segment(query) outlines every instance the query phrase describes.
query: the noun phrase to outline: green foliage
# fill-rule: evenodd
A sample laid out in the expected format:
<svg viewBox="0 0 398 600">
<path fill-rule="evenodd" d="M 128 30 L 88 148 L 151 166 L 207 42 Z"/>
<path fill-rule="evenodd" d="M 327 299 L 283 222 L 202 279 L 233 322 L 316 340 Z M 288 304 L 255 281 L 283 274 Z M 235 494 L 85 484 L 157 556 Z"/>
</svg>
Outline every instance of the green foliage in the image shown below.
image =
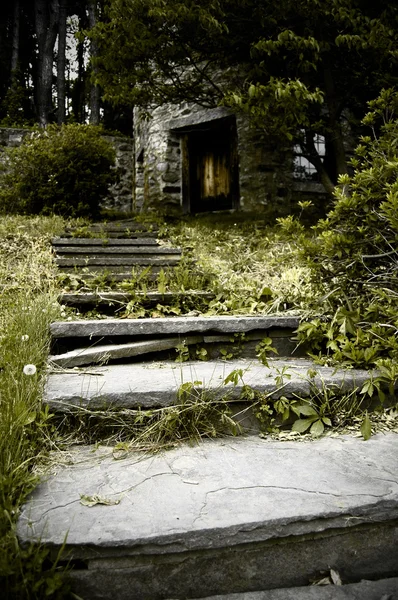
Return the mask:
<svg viewBox="0 0 398 600">
<path fill-rule="evenodd" d="M 16 521 L 21 505 L 38 482 L 37 467 L 42 463 L 56 436 L 53 420 L 48 410 L 42 407 L 41 400 L 49 346 L 49 323 L 59 316 L 60 308 L 56 300 L 57 294 L 55 288 L 56 277 L 49 242 L 50 238 L 59 233 L 65 225 L 59 217 L 29 219 L 9 216 L 3 218 L 0 227 L 0 283 L 2 291 L 2 301 L 0 305 L 0 524 L 0 587 L 4 598 L 27 600 L 43 598 L 61 598 L 62 578 L 57 566 L 49 560 L 48 551 L 38 546 L 20 547 L 16 535 Z"/>
<path fill-rule="evenodd" d="M 25 138 L 23 144 L 18 148 L 8 150 L 7 168 L 0 182 L 0 211 L 8 213 L 37 214 L 57 214 L 67 217 L 87 216 L 91 217 L 98 216 L 100 201 L 106 197 L 110 185 L 116 181 L 115 152 L 111 144 L 102 137 L 100 129 L 92 126 L 80 125 L 64 125 L 60 128 L 53 125 L 44 130 L 38 130 Z"/>
<path fill-rule="evenodd" d="M 391 369 L 398 359 L 398 251 L 398 150 L 396 141 L 398 136 L 398 94 L 392 90 L 384 90 L 376 100 L 369 103 L 370 109 L 363 122 L 372 128 L 372 137 L 362 137 L 352 163 L 354 173 L 340 178 L 340 185 L 336 188 L 334 206 L 325 220 L 320 221 L 316 229 L 318 238 L 309 245 L 304 244 L 307 258 L 317 279 L 326 291 L 319 309 L 326 314 L 324 318 L 301 324 L 298 331 L 298 339 L 302 342 L 310 342 L 312 349 L 341 363 L 367 368 L 389 364 L 391 381 L 397 380 Z"/>
<path fill-rule="evenodd" d="M 240 112 L 244 111 L 267 136 L 285 144 L 300 143 L 304 155 L 313 163 L 330 193 L 337 180 L 337 175 L 347 170 L 343 141 L 343 130 L 347 116 L 354 119 L 365 109 L 366 101 L 377 95 L 382 87 L 392 85 L 396 80 L 398 25 L 398 8 L 386 0 L 381 0 L 377 5 L 346 0 L 259 2 L 255 0 L 140 0 L 136 1 L 110 0 L 107 6 L 106 19 L 90 32 L 98 45 L 98 56 L 95 62 L 98 82 L 103 86 L 106 98 L 111 102 L 147 106 L 151 103 L 190 101 L 206 106 L 227 105 Z M 313 142 L 315 132 L 326 137 L 328 160 L 322 163 Z M 223 81 L 220 71 L 229 74 Z"/>
</svg>

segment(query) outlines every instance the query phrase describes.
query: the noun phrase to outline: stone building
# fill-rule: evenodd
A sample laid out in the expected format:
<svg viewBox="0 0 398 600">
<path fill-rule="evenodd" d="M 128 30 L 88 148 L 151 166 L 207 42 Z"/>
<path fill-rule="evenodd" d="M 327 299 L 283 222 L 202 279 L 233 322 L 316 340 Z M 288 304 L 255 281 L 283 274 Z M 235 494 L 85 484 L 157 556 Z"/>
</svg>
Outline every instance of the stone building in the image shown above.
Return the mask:
<svg viewBox="0 0 398 600">
<path fill-rule="evenodd" d="M 134 120 L 135 169 L 135 188 L 134 209 L 143 212 L 153 210 L 167 214 L 192 213 L 238 209 L 257 212 L 268 208 L 281 215 L 290 212 L 292 205 L 304 197 L 323 201 L 326 192 L 322 185 L 316 181 L 316 175 L 310 164 L 303 157 L 295 156 L 293 148 L 282 149 L 270 143 L 267 139 L 251 126 L 247 117 L 233 114 L 229 109 L 223 107 L 208 109 L 192 104 L 185 103 L 178 105 L 165 104 L 150 111 L 135 109 Z"/>
</svg>

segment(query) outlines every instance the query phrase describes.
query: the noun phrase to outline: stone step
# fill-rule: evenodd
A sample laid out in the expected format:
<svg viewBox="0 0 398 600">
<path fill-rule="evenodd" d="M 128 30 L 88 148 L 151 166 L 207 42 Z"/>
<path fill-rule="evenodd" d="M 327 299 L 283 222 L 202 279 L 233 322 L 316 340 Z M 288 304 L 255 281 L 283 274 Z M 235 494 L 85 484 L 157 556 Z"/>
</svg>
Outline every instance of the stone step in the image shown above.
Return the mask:
<svg viewBox="0 0 398 600">
<path fill-rule="evenodd" d="M 179 363 L 172 361 L 145 363 L 117 364 L 72 370 L 64 372 L 50 372 L 45 386 L 44 401 L 55 412 L 73 412 L 82 407 L 94 410 L 109 407 L 120 409 L 150 408 L 169 406 L 176 402 L 179 390 L 182 384 L 193 383 L 192 395 L 198 398 L 203 392 L 216 399 L 227 398 L 228 402 L 241 402 L 244 386 L 249 386 L 255 391 L 270 395 L 274 399 L 281 397 L 308 397 L 315 386 L 320 390 L 324 386 L 332 387 L 342 392 L 348 392 L 361 387 L 369 377 L 369 372 L 362 370 L 338 370 L 334 368 L 317 366 L 310 360 L 302 359 L 270 359 L 268 368 L 258 361 L 243 358 L 226 361 L 190 361 Z M 237 371 L 241 375 L 235 385 L 231 382 L 225 384 L 225 380 L 232 371 Z"/>
<path fill-rule="evenodd" d="M 75 267 L 98 266 L 108 267 L 121 266 L 134 266 L 138 265 L 143 266 L 177 266 L 180 261 L 180 254 L 174 254 L 156 257 L 139 256 L 138 253 L 135 257 L 127 256 L 120 258 L 110 257 L 106 255 L 102 256 L 92 256 L 85 258 L 56 258 L 55 261 L 58 267 Z"/>
<path fill-rule="evenodd" d="M 70 254 L 79 258 L 82 255 L 92 256 L 111 255 L 125 255 L 132 258 L 150 255 L 155 255 L 159 257 L 170 255 L 172 255 L 176 257 L 181 256 L 181 249 L 159 246 L 128 246 L 124 245 L 120 246 L 113 246 L 108 245 L 104 246 L 60 246 L 56 248 L 56 256 L 60 257 L 64 255 L 70 256 Z"/>
<path fill-rule="evenodd" d="M 112 304 L 118 306 L 126 304 L 132 300 L 138 301 L 145 306 L 154 306 L 159 303 L 165 305 L 167 305 L 179 300 L 187 299 L 210 300 L 214 298 L 214 294 L 202 291 L 174 292 L 167 292 L 163 293 L 157 292 L 139 292 L 129 293 L 114 291 L 116 292 L 95 292 L 63 293 L 59 295 L 58 302 L 67 306 L 82 307 L 104 306 Z"/>
<path fill-rule="evenodd" d="M 69 247 L 102 246 L 106 247 L 111 246 L 160 246 L 159 241 L 155 238 L 136 238 L 132 239 L 120 238 L 111 239 L 105 238 L 65 238 L 53 238 L 51 242 L 53 247 L 58 251 L 58 247 L 68 246 Z"/>
<path fill-rule="evenodd" d="M 177 317 L 133 319 L 118 319 L 63 321 L 53 322 L 50 327 L 51 335 L 55 338 L 79 337 L 92 339 L 97 337 L 112 336 L 142 336 L 163 334 L 168 335 L 181 335 L 191 333 L 197 333 L 212 332 L 224 334 L 244 333 L 257 330 L 267 331 L 275 329 L 280 329 L 294 331 L 300 323 L 299 317 L 291 316 L 268 316 L 258 315 L 251 316 Z"/>
<path fill-rule="evenodd" d="M 213 596 L 208 596 L 201 600 L 398 600 L 398 577 L 392 577 L 387 579 L 382 579 L 377 581 L 363 580 L 357 583 L 352 583 L 344 585 L 317 585 L 278 589 L 255 592 L 249 592 L 225 594 Z"/>
<path fill-rule="evenodd" d="M 65 368 L 99 363 L 99 364 L 124 358 L 128 358 L 163 352 L 167 350 L 176 349 L 181 342 L 181 338 L 175 337 L 173 338 L 167 338 L 134 342 L 122 344 L 94 345 L 87 348 L 80 348 L 58 355 L 50 355 L 49 359 L 52 364 Z M 188 345 L 198 344 L 203 342 L 203 336 L 188 336 L 183 341 Z"/>
<path fill-rule="evenodd" d="M 58 454 L 54 458 L 54 468 L 34 491 L 19 517 L 18 534 L 21 543 L 39 542 L 48 548 L 53 559 L 65 542 L 64 559 L 71 569 L 68 576 L 74 594 L 92 600 L 150 600 L 200 598 L 230 594 L 307 586 L 310 580 L 334 568 L 344 581 L 398 577 L 397 537 L 398 533 L 398 434 L 390 432 L 376 435 L 366 441 L 352 436 L 328 437 L 314 441 L 282 442 L 255 437 L 209 440 L 197 446 L 183 445 L 155 455 L 134 452 L 119 461 L 109 447 L 78 447 L 68 452 L 64 459 Z"/>
</svg>

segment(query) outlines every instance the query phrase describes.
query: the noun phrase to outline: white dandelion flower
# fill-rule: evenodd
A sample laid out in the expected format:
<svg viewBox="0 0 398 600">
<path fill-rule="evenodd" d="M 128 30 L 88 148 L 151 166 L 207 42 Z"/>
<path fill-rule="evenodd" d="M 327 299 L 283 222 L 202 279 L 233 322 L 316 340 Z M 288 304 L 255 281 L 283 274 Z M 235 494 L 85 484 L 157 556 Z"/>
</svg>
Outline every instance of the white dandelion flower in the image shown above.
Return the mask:
<svg viewBox="0 0 398 600">
<path fill-rule="evenodd" d="M 27 334 L 25 334 L 21 336 L 21 341 L 23 342 L 27 342 L 29 339 L 29 335 Z"/>
<path fill-rule="evenodd" d="M 31 376 L 35 374 L 37 370 L 35 365 L 31 364 L 26 364 L 23 369 L 23 373 L 26 375 Z"/>
</svg>

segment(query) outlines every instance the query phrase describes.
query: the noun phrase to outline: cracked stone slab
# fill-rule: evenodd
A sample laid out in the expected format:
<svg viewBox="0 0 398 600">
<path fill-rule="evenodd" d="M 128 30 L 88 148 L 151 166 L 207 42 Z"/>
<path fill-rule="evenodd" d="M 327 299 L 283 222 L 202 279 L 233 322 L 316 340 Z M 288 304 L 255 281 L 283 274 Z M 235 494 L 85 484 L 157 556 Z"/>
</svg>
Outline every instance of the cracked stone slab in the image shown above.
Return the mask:
<svg viewBox="0 0 398 600">
<path fill-rule="evenodd" d="M 230 401 L 239 401 L 244 384 L 250 386 L 255 390 L 277 397 L 308 396 L 312 385 L 334 387 L 342 391 L 350 391 L 356 387 L 360 388 L 369 377 L 368 371 L 354 369 L 337 371 L 333 368 L 315 366 L 310 360 L 300 359 L 269 360 L 269 368 L 251 359 L 238 359 L 227 361 L 215 361 L 178 363 L 171 361 L 151 363 L 120 364 L 89 368 L 60 373 L 50 373 L 47 379 L 44 400 L 54 410 L 67 411 L 80 406 L 94 409 L 109 406 L 120 408 L 156 407 L 170 405 L 175 402 L 178 390 L 182 383 L 191 382 L 195 384 L 195 394 L 204 390 L 217 398 L 226 397 Z M 237 385 L 223 382 L 229 374 L 236 370 L 242 371 Z M 285 377 L 283 383 L 276 384 L 275 379 L 286 366 L 290 378 Z"/>
<path fill-rule="evenodd" d="M 150 340 L 120 344 L 96 345 L 86 348 L 81 348 L 73 350 L 63 354 L 49 356 L 50 363 L 61 367 L 68 368 L 96 363 L 103 363 L 112 360 L 124 358 L 129 358 L 155 352 L 160 352 L 165 350 L 176 349 L 181 342 L 181 338 L 176 337 L 174 338 L 165 338 L 157 340 Z M 203 342 L 203 336 L 189 336 L 184 338 L 185 345 L 191 345 Z"/>
<path fill-rule="evenodd" d="M 296 329 L 301 321 L 297 316 L 218 316 L 216 317 L 178 317 L 133 319 L 81 320 L 66 322 L 55 322 L 51 324 L 50 329 L 53 337 L 94 337 L 124 335 L 182 334 L 187 333 L 201 333 L 211 331 L 219 333 L 242 333 L 262 329 L 285 328 Z"/>
<path fill-rule="evenodd" d="M 53 472 L 35 490 L 21 512 L 18 524 L 18 535 L 22 543 L 40 540 L 56 553 L 65 540 L 72 560 L 86 561 L 87 569 L 72 571 L 74 590 L 91 599 L 132 598 L 138 599 L 193 598 L 257 589 L 306 585 L 313 574 L 332 568 L 348 579 L 377 578 L 398 570 L 397 540 L 398 536 L 398 434 L 377 434 L 366 442 L 358 438 L 347 436 L 300 442 L 281 442 L 253 437 L 211 440 L 196 446 L 181 446 L 157 455 L 134 454 L 122 460 L 114 460 L 111 448 L 77 448 L 69 453 L 64 464 L 54 464 Z M 109 504 L 82 505 L 81 495 L 97 498 Z"/>
</svg>

